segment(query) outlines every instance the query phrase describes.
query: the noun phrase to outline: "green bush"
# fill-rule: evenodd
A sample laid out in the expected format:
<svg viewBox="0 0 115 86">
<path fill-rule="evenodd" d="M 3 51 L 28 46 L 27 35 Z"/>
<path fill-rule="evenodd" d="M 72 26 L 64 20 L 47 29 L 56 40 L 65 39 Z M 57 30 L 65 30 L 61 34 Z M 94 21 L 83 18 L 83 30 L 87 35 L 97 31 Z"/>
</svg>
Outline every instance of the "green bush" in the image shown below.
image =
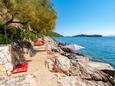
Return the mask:
<svg viewBox="0 0 115 86">
<path fill-rule="evenodd" d="M 22 29 L 11 27 L 7 27 L 6 31 L 7 39 L 7 43 L 11 43 L 12 41 L 23 40 L 30 40 L 34 42 L 35 41 L 38 39 L 38 33 L 36 32 L 31 31 L 23 28 Z M 6 42 L 5 31 L 4 27 L 2 28 L 0 28 L 0 44 L 5 44 Z"/>
<path fill-rule="evenodd" d="M 1 34 L 0 35 L 0 44 L 5 44 L 6 40 L 5 36 Z"/>
</svg>

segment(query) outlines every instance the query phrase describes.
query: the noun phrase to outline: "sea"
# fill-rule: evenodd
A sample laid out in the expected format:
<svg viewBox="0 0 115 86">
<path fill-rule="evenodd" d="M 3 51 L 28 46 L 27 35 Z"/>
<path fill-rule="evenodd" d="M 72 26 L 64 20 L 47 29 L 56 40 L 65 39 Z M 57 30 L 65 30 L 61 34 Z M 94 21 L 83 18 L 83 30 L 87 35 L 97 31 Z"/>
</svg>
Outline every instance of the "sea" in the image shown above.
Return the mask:
<svg viewBox="0 0 115 86">
<path fill-rule="evenodd" d="M 77 44 L 83 47 L 86 47 L 81 49 L 77 51 L 82 54 L 83 54 L 91 59 L 91 60 L 100 62 L 109 63 L 115 70 L 115 37 L 55 37 L 56 40 L 63 43 L 68 44 Z"/>
</svg>

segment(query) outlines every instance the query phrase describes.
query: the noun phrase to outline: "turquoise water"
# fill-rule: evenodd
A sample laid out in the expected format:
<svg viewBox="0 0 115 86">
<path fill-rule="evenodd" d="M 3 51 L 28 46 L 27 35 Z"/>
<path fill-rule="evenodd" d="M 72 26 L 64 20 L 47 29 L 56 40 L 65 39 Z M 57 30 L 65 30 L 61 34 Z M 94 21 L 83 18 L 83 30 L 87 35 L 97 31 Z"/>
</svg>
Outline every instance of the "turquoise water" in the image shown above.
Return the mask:
<svg viewBox="0 0 115 86">
<path fill-rule="evenodd" d="M 89 57 L 90 59 L 98 61 L 105 62 L 111 64 L 115 69 L 115 37 L 59 37 L 54 39 L 58 40 L 56 41 L 62 42 L 68 44 L 78 44 L 86 48 L 79 50 L 79 52 Z"/>
</svg>

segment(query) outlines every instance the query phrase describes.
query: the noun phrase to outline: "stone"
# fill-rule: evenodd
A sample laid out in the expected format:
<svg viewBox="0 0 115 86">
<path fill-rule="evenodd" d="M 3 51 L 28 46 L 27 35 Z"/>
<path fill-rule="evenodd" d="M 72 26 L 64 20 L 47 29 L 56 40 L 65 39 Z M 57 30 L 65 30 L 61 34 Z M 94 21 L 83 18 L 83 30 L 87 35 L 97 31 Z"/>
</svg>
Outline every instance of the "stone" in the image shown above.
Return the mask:
<svg viewBox="0 0 115 86">
<path fill-rule="evenodd" d="M 6 76 L 0 76 L 0 86 L 37 86 L 36 79 L 36 77 L 31 74 L 23 75 L 25 74 L 21 75 L 15 76 L 10 76 L 4 77 Z"/>
<path fill-rule="evenodd" d="M 66 76 L 64 77 L 59 77 L 58 80 L 59 86 L 76 86 L 76 78 L 73 76 L 69 77 L 71 76 Z M 77 86 L 78 86 L 78 85 L 77 84 Z"/>
<path fill-rule="evenodd" d="M 69 63 L 71 63 L 69 59 L 66 57 L 59 54 L 56 54 L 56 63 L 55 63 L 58 67 L 64 71 L 68 71 L 70 68 L 71 64 Z"/>
</svg>

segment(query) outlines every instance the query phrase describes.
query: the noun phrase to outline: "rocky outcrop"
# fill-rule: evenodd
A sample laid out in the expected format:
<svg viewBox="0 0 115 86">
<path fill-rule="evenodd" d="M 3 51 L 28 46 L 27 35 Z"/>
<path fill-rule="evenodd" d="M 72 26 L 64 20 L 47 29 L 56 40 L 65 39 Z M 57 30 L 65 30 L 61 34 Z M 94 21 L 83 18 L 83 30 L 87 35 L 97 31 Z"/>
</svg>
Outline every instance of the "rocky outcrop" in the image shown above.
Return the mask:
<svg viewBox="0 0 115 86">
<path fill-rule="evenodd" d="M 0 86 L 38 86 L 36 82 L 36 77 L 30 74 L 26 75 L 22 75 L 14 76 L 7 77 L 1 76 L 0 79 Z"/>
<path fill-rule="evenodd" d="M 66 72 L 70 69 L 71 64 L 69 63 L 71 63 L 69 59 L 66 57 L 59 54 L 56 54 L 55 62 L 54 65 L 55 65 L 63 71 Z"/>
<path fill-rule="evenodd" d="M 83 62 L 76 61 L 72 60 L 70 60 L 66 57 L 65 56 L 57 55 L 60 56 L 55 58 L 56 62 L 52 65 L 54 66 L 52 70 L 52 71 L 56 72 L 63 73 L 66 75 L 64 76 L 60 76 L 58 80 L 59 84 L 62 86 L 113 86 L 115 85 L 115 81 L 114 80 L 110 75 L 106 74 L 105 73 L 90 66 Z"/>
<path fill-rule="evenodd" d="M 51 38 L 49 37 L 44 37 L 43 40 L 45 41 L 46 45 L 46 49 L 47 51 L 51 51 L 60 53 L 64 53 L 62 49 L 59 47 L 58 48 L 58 43 Z"/>
<path fill-rule="evenodd" d="M 63 48 L 63 49 L 61 48 L 63 52 L 59 53 L 61 52 L 57 52 L 55 53 L 54 51 L 54 55 L 52 59 L 50 56 L 49 61 L 47 65 L 49 66 L 50 70 L 50 71 L 59 73 L 58 76 L 58 80 L 59 86 L 115 86 L 115 82 L 114 78 L 107 74 L 97 68 L 90 65 L 87 63 L 92 62 L 87 58 L 86 58 L 82 55 L 75 54 L 74 52 L 68 52 L 68 49 Z M 53 46 L 58 47 L 56 43 L 56 46 L 53 42 Z M 102 68 L 105 69 L 107 68 L 104 66 L 100 64 L 100 66 L 102 66 L 106 68 Z M 61 49 L 59 48 L 58 48 L 56 49 Z M 110 68 L 109 65 L 108 68 Z M 51 65 L 48 64 L 53 64 Z"/>
</svg>

